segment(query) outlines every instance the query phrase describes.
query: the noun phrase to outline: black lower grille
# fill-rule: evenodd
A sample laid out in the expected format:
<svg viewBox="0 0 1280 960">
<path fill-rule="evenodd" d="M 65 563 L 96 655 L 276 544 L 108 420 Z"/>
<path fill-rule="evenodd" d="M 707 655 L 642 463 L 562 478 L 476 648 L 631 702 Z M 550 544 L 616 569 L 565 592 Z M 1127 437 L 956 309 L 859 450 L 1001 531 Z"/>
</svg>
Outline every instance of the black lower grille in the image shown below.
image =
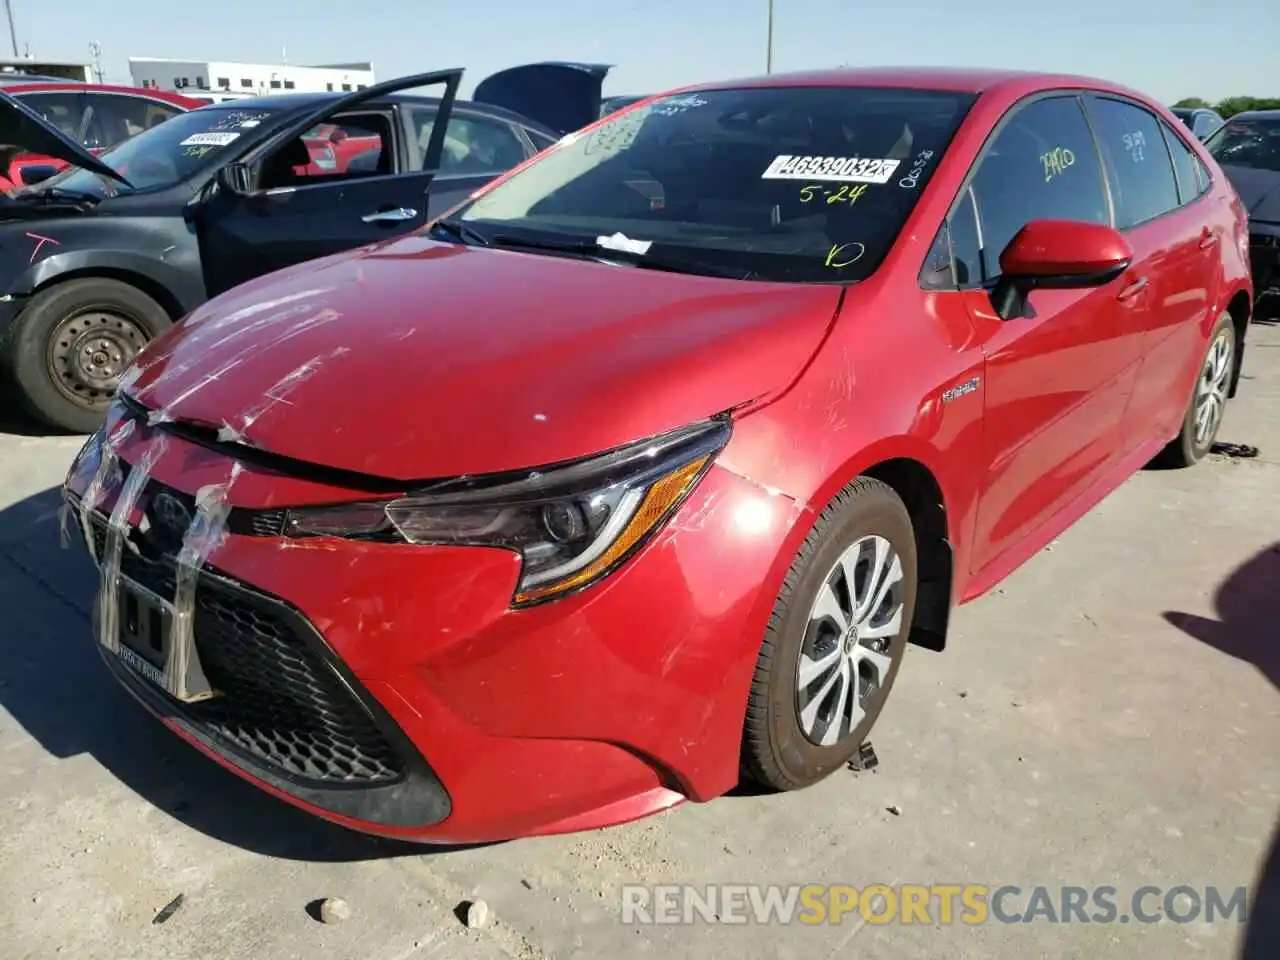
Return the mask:
<svg viewBox="0 0 1280 960">
<path fill-rule="evenodd" d="M 196 593 L 193 630 L 198 659 L 219 697 L 193 705 L 172 701 L 173 711 L 226 745 L 231 745 L 290 777 L 323 784 L 376 785 L 398 781 L 404 775 L 404 764 L 373 718 L 341 677 L 309 646 L 294 623 L 297 615 L 268 599 L 207 574 L 201 576 Z M 130 536 L 139 553 L 127 546 L 122 552 L 121 573 L 166 599 L 175 596 L 175 567 L 170 556 L 146 557 L 147 545 L 135 530 Z M 98 555 L 102 557 L 106 542 L 105 524 L 100 516 L 93 524 Z"/>
<path fill-rule="evenodd" d="M 1250 236 L 1250 264 L 1255 294 L 1261 295 L 1280 283 L 1280 238 L 1255 234 Z"/>
</svg>

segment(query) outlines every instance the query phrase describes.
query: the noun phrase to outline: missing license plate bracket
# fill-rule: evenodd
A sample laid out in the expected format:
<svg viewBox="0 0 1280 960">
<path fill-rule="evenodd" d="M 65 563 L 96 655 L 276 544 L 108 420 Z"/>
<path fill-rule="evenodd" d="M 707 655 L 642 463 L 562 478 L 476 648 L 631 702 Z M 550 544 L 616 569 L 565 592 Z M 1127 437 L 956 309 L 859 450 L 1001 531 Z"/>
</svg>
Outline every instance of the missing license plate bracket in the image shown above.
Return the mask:
<svg viewBox="0 0 1280 960">
<path fill-rule="evenodd" d="M 119 614 L 116 649 L 112 651 L 131 671 L 163 689 L 180 702 L 194 703 L 218 696 L 202 669 L 191 631 L 173 631 L 172 624 L 175 613 L 174 604 L 126 577 L 120 574 L 115 581 Z"/>
</svg>

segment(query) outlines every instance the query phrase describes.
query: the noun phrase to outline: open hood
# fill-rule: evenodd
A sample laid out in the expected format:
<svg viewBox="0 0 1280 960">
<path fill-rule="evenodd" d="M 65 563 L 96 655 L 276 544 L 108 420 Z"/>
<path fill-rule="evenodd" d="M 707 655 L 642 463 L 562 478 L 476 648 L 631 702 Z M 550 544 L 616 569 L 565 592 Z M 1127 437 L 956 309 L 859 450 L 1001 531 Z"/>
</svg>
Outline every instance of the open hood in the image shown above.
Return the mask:
<svg viewBox="0 0 1280 960">
<path fill-rule="evenodd" d="M 95 157 L 86 149 L 13 96 L 0 91 L 0 151 L 46 155 L 112 179 L 128 186 L 128 182 L 123 176 Z"/>
<path fill-rule="evenodd" d="M 602 100 L 602 87 L 611 65 L 564 62 L 543 62 L 509 68 L 489 76 L 478 84 L 471 99 L 477 102 L 508 109 L 546 125 L 562 135 L 579 129 L 599 118 Z"/>
</svg>

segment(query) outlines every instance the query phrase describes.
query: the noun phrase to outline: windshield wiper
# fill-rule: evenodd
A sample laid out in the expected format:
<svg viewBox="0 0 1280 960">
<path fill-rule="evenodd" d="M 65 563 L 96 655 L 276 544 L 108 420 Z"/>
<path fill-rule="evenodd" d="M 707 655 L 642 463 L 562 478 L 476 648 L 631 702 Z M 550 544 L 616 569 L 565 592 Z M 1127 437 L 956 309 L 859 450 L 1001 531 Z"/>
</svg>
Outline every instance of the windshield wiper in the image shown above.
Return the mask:
<svg viewBox="0 0 1280 960">
<path fill-rule="evenodd" d="M 490 240 L 476 230 L 456 219 L 444 219 L 435 221 L 431 226 L 432 232 L 438 228 L 447 231 L 466 243 L 483 246 L 490 246 Z"/>
<path fill-rule="evenodd" d="M 100 203 L 102 198 L 94 194 L 52 186 L 41 188 L 37 185 L 35 190 L 19 194 L 14 199 L 29 199 L 35 202 L 44 203 L 70 203 L 83 208 L 94 208 Z"/>
<path fill-rule="evenodd" d="M 636 268 L 678 273 L 695 274 L 743 280 L 753 279 L 758 275 L 753 271 L 690 259 L 626 251 L 604 246 L 593 240 L 516 237 L 512 235 L 498 234 L 489 238 L 492 246 L 532 249 L 583 255 L 605 262 L 628 265 Z"/>
<path fill-rule="evenodd" d="M 615 251 L 608 251 L 601 256 L 605 259 L 626 263 L 637 268 L 688 274 L 696 274 L 742 280 L 754 279 L 757 275 L 755 271 L 737 268 L 690 259 L 644 255 L 624 255 L 620 257 Z"/>
<path fill-rule="evenodd" d="M 594 241 L 566 239 L 562 240 L 547 238 L 530 238 L 499 234 L 491 237 L 492 244 L 498 246 L 544 250 L 558 252 L 593 255 L 602 255 L 602 248 Z"/>
</svg>

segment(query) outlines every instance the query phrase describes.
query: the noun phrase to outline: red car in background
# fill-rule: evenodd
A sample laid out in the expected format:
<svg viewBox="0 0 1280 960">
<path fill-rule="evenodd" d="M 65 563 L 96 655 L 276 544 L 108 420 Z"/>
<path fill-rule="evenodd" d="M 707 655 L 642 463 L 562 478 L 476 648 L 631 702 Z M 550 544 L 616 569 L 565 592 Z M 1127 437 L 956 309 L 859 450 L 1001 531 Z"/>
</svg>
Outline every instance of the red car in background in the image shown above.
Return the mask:
<svg viewBox="0 0 1280 960">
<path fill-rule="evenodd" d="M 204 102 L 170 92 L 124 86 L 90 84 L 67 81 L 45 81 L 6 78 L 0 81 L 0 90 L 22 101 L 63 132 L 95 153 L 108 149 L 136 134 L 176 115 L 203 106 Z M 66 167 L 66 162 L 52 157 L 20 152 L 17 148 L 0 144 L 0 190 L 7 190 L 46 179 Z"/>
<path fill-rule="evenodd" d="M 1154 457 L 1184 467 L 1206 457 L 1237 385 L 1252 301 L 1246 211 L 1212 156 L 1169 110 L 1137 92 L 1092 78 L 975 70 L 869 69 L 775 76 L 699 86 L 624 108 L 548 148 L 417 233 L 280 270 L 211 299 L 150 345 L 125 376 L 105 423 L 72 464 L 64 494 L 102 574 L 95 623 L 97 645 L 114 676 L 186 741 L 272 794 L 351 828 L 425 841 L 478 841 L 597 827 L 724 794 L 745 774 L 773 791 L 808 787 L 853 759 L 883 709 L 909 642 L 942 650 L 952 609 L 989 591 Z"/>
</svg>

